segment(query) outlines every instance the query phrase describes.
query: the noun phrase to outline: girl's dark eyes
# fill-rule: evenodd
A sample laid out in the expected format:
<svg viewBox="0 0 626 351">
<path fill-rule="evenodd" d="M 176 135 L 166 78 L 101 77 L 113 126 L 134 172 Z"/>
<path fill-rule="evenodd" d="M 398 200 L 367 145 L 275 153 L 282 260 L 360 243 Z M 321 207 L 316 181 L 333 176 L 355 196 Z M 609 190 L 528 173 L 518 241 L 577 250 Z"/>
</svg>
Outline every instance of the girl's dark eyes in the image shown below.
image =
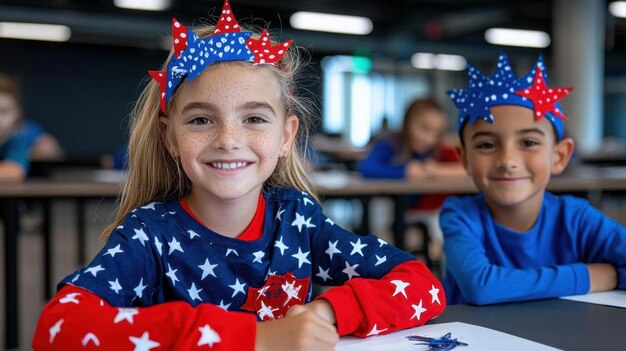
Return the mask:
<svg viewBox="0 0 626 351">
<path fill-rule="evenodd" d="M 208 118 L 206 117 L 196 117 L 190 120 L 190 124 L 201 125 L 207 124 L 210 122 Z"/>
<path fill-rule="evenodd" d="M 248 117 L 246 120 L 247 123 L 251 123 L 255 124 L 259 123 L 263 123 L 268 122 L 263 117 L 257 116 L 250 116 L 252 117 Z"/>
</svg>

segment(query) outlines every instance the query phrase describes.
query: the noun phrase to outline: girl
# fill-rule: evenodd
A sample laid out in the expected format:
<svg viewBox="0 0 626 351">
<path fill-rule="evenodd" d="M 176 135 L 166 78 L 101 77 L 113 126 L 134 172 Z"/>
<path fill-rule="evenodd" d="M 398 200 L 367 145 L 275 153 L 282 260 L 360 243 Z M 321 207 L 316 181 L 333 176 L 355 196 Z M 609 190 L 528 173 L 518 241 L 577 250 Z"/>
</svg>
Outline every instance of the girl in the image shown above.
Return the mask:
<svg viewBox="0 0 626 351">
<path fill-rule="evenodd" d="M 379 140 L 365 159 L 360 162 L 358 169 L 365 177 L 376 178 L 396 178 L 417 179 L 428 176 L 463 175 L 463 170 L 453 149 L 444 143 L 444 137 L 447 125 L 447 120 L 439 103 L 431 98 L 415 99 L 408 107 L 403 118 L 403 127 L 401 133 Z"/>
<path fill-rule="evenodd" d="M 272 45 L 265 32 L 259 37 L 241 31 L 226 0 L 216 28 L 201 27 L 192 32 L 173 20 L 174 48 L 164 70 L 150 73 L 160 83 L 150 82 L 142 94 L 134 112 L 129 148 L 129 172 L 116 221 L 105 230 L 107 244 L 88 266 L 62 280 L 57 296 L 44 308 L 32 343 L 35 349 L 78 349 L 99 346 L 105 349 L 332 350 L 340 335 L 369 336 L 422 324 L 441 313 L 446 305 L 442 287 L 422 263 L 373 236 L 359 237 L 340 228 L 325 216 L 306 177 L 306 169 L 295 136 L 305 136 L 306 105 L 292 93 L 298 60 L 288 43 Z M 337 286 L 311 301 L 311 286 L 313 282 Z"/>
</svg>

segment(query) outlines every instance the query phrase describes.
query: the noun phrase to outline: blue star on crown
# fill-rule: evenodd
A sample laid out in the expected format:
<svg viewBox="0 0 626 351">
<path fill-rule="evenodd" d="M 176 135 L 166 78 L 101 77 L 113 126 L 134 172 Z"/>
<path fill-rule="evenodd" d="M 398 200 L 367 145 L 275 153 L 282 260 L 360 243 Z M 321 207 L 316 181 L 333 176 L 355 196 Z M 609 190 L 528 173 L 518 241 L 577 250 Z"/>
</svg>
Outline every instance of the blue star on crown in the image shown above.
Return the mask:
<svg viewBox="0 0 626 351">
<path fill-rule="evenodd" d="M 472 65 L 468 63 L 468 89 L 455 89 L 448 91 L 448 94 L 459 111 L 458 118 L 458 131 L 460 135 L 465 124 L 472 124 L 479 119 L 494 124 L 494 119 L 489 107 L 504 105 L 515 105 L 535 110 L 534 101 L 523 96 L 518 92 L 534 87 L 537 68 L 541 68 L 541 76 L 547 85 L 547 75 L 543 57 L 540 56 L 530 72 L 518 79 L 507 56 L 503 53 L 499 57 L 495 72 L 489 77 Z M 563 136 L 563 120 L 550 111 L 543 115 L 553 124 L 559 141 Z M 553 107 L 558 111 L 562 111 L 560 105 L 555 102 Z"/>
</svg>

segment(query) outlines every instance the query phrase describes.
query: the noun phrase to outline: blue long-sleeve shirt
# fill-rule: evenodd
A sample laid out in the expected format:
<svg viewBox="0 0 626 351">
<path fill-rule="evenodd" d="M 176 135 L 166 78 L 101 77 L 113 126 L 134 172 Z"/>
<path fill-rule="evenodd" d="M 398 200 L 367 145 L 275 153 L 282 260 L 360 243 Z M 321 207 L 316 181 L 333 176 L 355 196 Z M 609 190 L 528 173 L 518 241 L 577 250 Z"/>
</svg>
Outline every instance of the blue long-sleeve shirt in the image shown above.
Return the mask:
<svg viewBox="0 0 626 351">
<path fill-rule="evenodd" d="M 19 134 L 17 133 L 13 133 L 2 143 L 0 143 L 0 161 L 12 161 L 20 165 L 24 169 L 24 173 L 28 171 L 30 162 L 28 154 L 29 148 L 28 140 Z"/>
<path fill-rule="evenodd" d="M 402 149 L 389 140 L 379 140 L 370 152 L 357 166 L 358 170 L 364 177 L 373 178 L 378 178 L 401 179 L 405 177 L 406 161 L 398 160 L 399 155 Z M 423 161 L 430 157 L 430 154 L 425 154 L 421 155 L 413 155 L 413 159 Z"/>
<path fill-rule="evenodd" d="M 460 303 L 487 304 L 555 297 L 587 293 L 590 287 L 589 275 L 586 263 L 611 263 L 616 267 L 618 276 L 618 289 L 626 289 L 626 229 L 593 207 L 585 200 L 570 196 L 557 196 L 546 192 L 537 221 L 529 231 L 521 233 L 508 229 L 494 220 L 481 194 L 461 197 L 456 196 L 447 198 L 442 209 L 440 221 L 444 237 L 447 272 L 444 283 L 447 298 L 450 304 Z"/>
</svg>

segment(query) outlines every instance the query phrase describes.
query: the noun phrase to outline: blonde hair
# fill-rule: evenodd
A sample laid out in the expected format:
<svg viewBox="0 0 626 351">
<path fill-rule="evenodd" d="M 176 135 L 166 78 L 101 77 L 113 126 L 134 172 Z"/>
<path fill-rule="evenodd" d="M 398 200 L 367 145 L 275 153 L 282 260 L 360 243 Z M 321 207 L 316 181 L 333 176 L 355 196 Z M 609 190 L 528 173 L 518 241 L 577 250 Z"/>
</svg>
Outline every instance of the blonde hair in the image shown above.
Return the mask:
<svg viewBox="0 0 626 351">
<path fill-rule="evenodd" d="M 113 229 L 120 225 L 128 213 L 137 207 L 153 201 L 163 201 L 174 196 L 180 198 L 189 194 L 191 187 L 190 181 L 183 171 L 179 162 L 169 152 L 166 145 L 171 136 L 170 132 L 163 133 L 158 119 L 162 114 L 160 110 L 159 86 L 154 80 L 150 80 L 139 97 L 131 113 L 130 134 L 128 153 L 128 174 L 117 207 L 114 221 L 103 230 L 101 238 L 106 240 Z M 317 200 L 317 196 L 307 176 L 310 172 L 306 156 L 310 121 L 313 115 L 314 108 L 311 100 L 300 96 L 296 96 L 294 89 L 304 63 L 297 48 L 292 46 L 277 65 L 260 65 L 274 74 L 281 90 L 282 102 L 285 109 L 285 116 L 296 115 L 300 121 L 297 136 L 285 156 L 280 158 L 274 171 L 266 182 L 266 186 L 280 186 L 291 187 L 307 192 Z M 194 28 L 194 32 L 201 38 L 207 37 L 213 33 L 214 26 L 202 24 Z M 167 63 L 172 59 L 173 50 L 168 57 L 161 70 L 167 69 Z M 173 105 L 176 95 L 175 91 L 169 101 L 168 110 Z M 258 38 L 260 31 L 255 31 L 254 37 Z"/>
</svg>

